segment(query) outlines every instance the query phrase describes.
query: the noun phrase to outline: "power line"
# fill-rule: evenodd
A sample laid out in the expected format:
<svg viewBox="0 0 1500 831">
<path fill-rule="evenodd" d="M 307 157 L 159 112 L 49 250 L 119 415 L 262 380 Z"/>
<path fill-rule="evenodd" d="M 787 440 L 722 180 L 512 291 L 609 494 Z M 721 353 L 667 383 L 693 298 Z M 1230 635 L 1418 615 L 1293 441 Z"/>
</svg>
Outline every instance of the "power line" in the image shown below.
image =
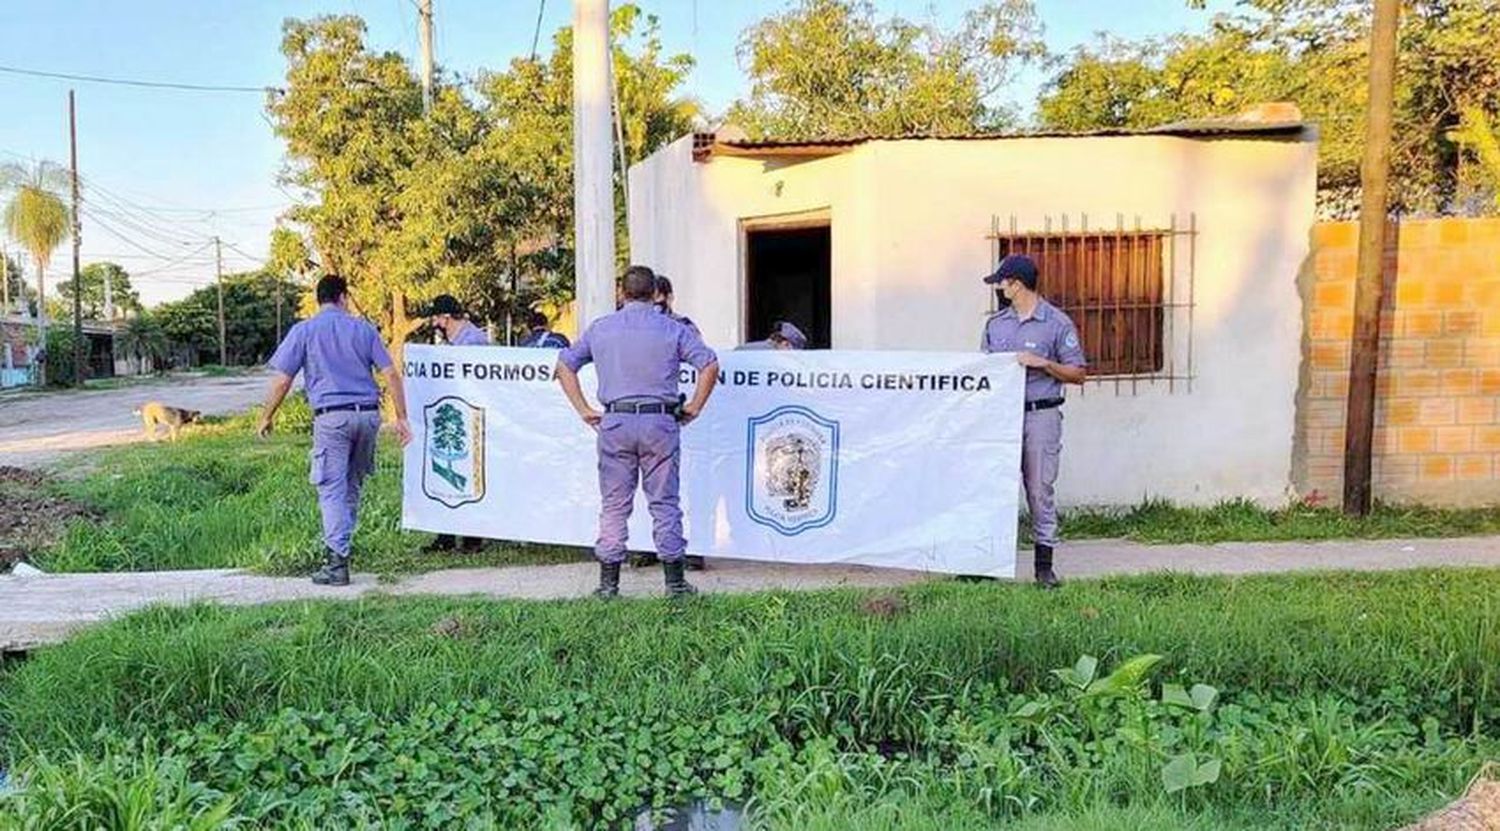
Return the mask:
<svg viewBox="0 0 1500 831">
<path fill-rule="evenodd" d="M 539 5 L 530 52 L 530 59 L 533 63 L 536 59 L 540 31 L 542 26 L 543 18 L 546 6 L 546 0 L 539 0 Z"/>
<path fill-rule="evenodd" d="M 246 86 L 198 84 L 175 82 L 150 81 L 37 70 L 7 66 L 0 66 L 0 72 L 27 76 L 136 87 L 208 92 L 227 92 L 263 94 L 270 93 L 285 93 L 284 89 L 271 86 Z"/>
</svg>

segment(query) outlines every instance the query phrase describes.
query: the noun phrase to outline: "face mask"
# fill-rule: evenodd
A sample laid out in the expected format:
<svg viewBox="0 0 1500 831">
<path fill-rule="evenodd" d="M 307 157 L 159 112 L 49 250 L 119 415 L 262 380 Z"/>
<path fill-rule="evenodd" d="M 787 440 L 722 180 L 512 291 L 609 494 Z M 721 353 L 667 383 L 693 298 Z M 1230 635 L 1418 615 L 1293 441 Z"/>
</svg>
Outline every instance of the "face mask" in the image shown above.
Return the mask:
<svg viewBox="0 0 1500 831">
<path fill-rule="evenodd" d="M 994 291 L 996 299 L 997 309 L 1003 310 L 1011 306 L 1012 302 L 1005 294 L 1003 290 L 997 287 Z"/>
<path fill-rule="evenodd" d="M 666 313 L 668 310 L 668 304 L 664 301 L 657 301 L 655 304 L 659 311 Z"/>
</svg>

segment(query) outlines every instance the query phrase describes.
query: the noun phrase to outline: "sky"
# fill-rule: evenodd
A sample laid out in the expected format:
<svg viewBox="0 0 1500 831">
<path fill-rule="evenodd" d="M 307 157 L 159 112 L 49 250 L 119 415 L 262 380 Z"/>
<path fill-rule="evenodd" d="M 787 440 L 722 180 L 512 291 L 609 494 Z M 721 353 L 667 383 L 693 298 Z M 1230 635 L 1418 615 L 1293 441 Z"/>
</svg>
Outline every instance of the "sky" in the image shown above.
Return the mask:
<svg viewBox="0 0 1500 831">
<path fill-rule="evenodd" d="M 214 236 L 221 237 L 225 273 L 256 268 L 266 255 L 268 234 L 292 199 L 277 183 L 283 152 L 264 111 L 264 96 L 256 93 L 175 91 L 22 76 L 0 71 L 0 162 L 68 161 L 67 91 L 76 90 L 80 178 L 85 182 L 83 262 L 110 259 L 126 267 L 147 305 L 179 297 L 214 280 Z M 0 0 L 0 67 L 162 82 L 256 87 L 280 84 L 285 70 L 279 47 L 282 20 L 324 14 L 356 14 L 368 21 L 370 46 L 418 58 L 419 46 L 415 0 L 56 0 L 42 3 Z M 640 7 L 659 18 L 666 53 L 689 52 L 698 62 L 683 92 L 703 100 L 711 112 L 720 112 L 748 87 L 735 54 L 744 28 L 787 7 L 790 0 L 636 0 Z M 482 68 L 503 68 L 512 58 L 529 54 L 540 10 L 542 51 L 548 50 L 551 35 L 571 20 L 570 0 L 435 0 L 435 50 L 441 71 L 466 75 Z M 1229 9 L 1231 0 L 1211 0 L 1206 11 L 1189 10 L 1186 0 L 1035 0 L 1050 50 L 1063 53 L 1103 32 L 1131 39 L 1206 28 L 1215 12 Z M 875 0 L 880 14 L 951 25 L 980 0 Z M 1046 75 L 1032 67 L 1002 95 L 1028 112 Z M 55 253 L 48 280 L 69 270 L 67 249 Z"/>
</svg>

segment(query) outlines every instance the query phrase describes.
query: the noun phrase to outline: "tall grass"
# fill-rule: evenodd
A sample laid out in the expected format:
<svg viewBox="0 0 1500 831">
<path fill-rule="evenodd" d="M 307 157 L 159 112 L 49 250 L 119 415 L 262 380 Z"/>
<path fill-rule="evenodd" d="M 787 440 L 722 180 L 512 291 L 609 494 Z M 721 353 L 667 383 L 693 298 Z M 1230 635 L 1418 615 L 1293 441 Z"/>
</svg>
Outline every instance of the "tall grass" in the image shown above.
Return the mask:
<svg viewBox="0 0 1500 831">
<path fill-rule="evenodd" d="M 794 689 L 788 702 L 811 731 L 852 723 L 871 741 L 901 741 L 926 729 L 926 714 L 983 683 L 1013 690 L 1039 684 L 1049 670 L 1088 654 L 1111 660 L 1149 652 L 1170 656 L 1167 679 L 1210 683 L 1230 691 L 1296 696 L 1314 689 L 1348 695 L 1377 714 L 1421 709 L 1461 733 L 1500 723 L 1500 575 L 1480 570 L 1370 575 L 1315 575 L 1229 579 L 1164 576 L 1111 580 L 1044 594 L 1018 586 L 925 585 L 905 591 L 906 612 L 891 618 L 867 615 L 856 592 L 709 598 L 683 607 L 648 601 L 543 603 L 381 598 L 341 603 L 298 603 L 259 608 L 156 608 L 89 631 L 14 668 L 0 684 L 0 739 L 13 755 L 22 750 L 95 749 L 94 733 L 103 727 L 128 733 L 192 724 L 204 718 L 262 719 L 287 706 L 314 712 L 351 706 L 383 715 L 401 715 L 426 702 L 487 698 L 524 706 L 542 705 L 572 691 L 621 696 L 692 719 L 745 708 L 771 690 Z"/>
</svg>

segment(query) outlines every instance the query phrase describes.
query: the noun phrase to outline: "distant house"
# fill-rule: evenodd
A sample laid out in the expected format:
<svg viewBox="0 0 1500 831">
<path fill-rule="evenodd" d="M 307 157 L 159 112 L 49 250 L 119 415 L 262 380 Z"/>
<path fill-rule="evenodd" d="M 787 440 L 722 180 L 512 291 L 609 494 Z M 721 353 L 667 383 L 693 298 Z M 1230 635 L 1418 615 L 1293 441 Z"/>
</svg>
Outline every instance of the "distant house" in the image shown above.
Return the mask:
<svg viewBox="0 0 1500 831">
<path fill-rule="evenodd" d="M 1315 212 L 1317 137 L 1293 109 L 1275 106 L 1243 118 L 1175 124 L 1149 130 L 1010 136 L 923 136 L 779 142 L 708 133 L 684 137 L 630 168 L 628 185 L 631 256 L 674 279 L 677 311 L 692 317 L 712 345 L 727 347 L 765 336 L 773 320 L 788 319 L 808 333 L 813 348 L 975 350 L 993 299 L 981 279 L 1006 252 L 1029 253 L 1042 265 L 1042 291 L 1075 319 L 1092 366 L 1092 380 L 1068 402 L 1060 497 L 1070 504 L 1130 504 L 1152 496 L 1199 504 L 1237 496 L 1280 505 L 1293 493 L 1293 448 L 1305 318 L 1298 277 L 1308 259 Z"/>
<path fill-rule="evenodd" d="M 36 383 L 40 346 L 38 322 L 34 317 L 12 315 L 0 317 L 0 389 Z M 116 354 L 115 341 L 118 326 L 112 322 L 84 321 L 82 327 L 84 335 L 89 344 L 88 363 L 88 378 L 99 378 L 138 373 L 148 371 L 126 356 Z M 49 321 L 49 328 L 72 328 L 72 322 L 65 320 Z M 45 356 L 46 361 L 72 360 L 72 355 L 64 356 Z"/>
</svg>

